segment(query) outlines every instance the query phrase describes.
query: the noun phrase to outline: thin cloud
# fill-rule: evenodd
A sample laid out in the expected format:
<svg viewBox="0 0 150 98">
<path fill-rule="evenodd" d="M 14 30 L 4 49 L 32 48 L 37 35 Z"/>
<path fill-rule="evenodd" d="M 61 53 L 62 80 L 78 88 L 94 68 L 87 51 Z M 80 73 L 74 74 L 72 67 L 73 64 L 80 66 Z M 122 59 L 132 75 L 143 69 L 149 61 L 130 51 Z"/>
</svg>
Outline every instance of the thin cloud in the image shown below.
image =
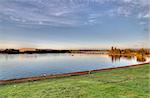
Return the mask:
<svg viewBox="0 0 150 98">
<path fill-rule="evenodd" d="M 150 6 L 149 0 L 1 0 L 0 3 L 0 20 L 4 20 L 13 21 L 17 23 L 23 24 L 40 25 L 60 26 L 74 26 L 89 25 L 93 24 L 93 25 L 101 23 L 101 21 L 100 21 L 102 17 L 117 17 L 115 16 L 127 17 L 150 18 L 150 16 L 148 6 Z"/>
</svg>

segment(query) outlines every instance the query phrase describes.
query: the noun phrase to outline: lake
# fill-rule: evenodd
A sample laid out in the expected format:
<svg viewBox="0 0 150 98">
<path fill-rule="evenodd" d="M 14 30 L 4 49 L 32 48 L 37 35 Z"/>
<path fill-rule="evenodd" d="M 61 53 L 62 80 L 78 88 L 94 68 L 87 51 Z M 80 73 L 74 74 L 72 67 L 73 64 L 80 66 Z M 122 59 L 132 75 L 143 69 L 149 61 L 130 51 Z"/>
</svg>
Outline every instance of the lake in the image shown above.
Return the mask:
<svg viewBox="0 0 150 98">
<path fill-rule="evenodd" d="M 129 65 L 134 64 L 139 64 L 141 63 L 150 61 L 149 57 L 148 59 L 147 57 L 146 60 L 142 62 L 137 61 L 137 58 L 135 57 L 114 57 L 102 54 L 65 54 L 57 53 L 55 54 L 53 53 L 49 54 L 0 54 L 0 80 L 14 79 L 19 78 L 35 76 L 39 76 L 53 74 L 68 73 L 72 72 L 85 71 L 89 70 L 100 69 L 116 67 Z"/>
</svg>

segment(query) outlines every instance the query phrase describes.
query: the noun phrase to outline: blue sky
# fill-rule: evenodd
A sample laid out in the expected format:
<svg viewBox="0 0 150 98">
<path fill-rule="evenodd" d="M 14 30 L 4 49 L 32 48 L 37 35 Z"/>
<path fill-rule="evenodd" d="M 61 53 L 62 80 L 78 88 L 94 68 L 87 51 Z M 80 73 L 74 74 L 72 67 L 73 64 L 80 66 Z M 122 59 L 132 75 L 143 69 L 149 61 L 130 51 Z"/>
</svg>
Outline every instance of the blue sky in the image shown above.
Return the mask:
<svg viewBox="0 0 150 98">
<path fill-rule="evenodd" d="M 149 30 L 150 24 L 149 26 L 150 13 L 149 8 L 150 4 L 150 0 L 0 0 L 0 48 L 21 48 L 25 47 L 42 48 L 65 49 L 68 48 L 74 49 L 75 48 L 109 48 L 112 46 L 116 46 L 122 48 L 139 48 L 143 47 L 146 48 L 150 48 L 150 44 L 148 42 L 150 37 Z"/>
</svg>

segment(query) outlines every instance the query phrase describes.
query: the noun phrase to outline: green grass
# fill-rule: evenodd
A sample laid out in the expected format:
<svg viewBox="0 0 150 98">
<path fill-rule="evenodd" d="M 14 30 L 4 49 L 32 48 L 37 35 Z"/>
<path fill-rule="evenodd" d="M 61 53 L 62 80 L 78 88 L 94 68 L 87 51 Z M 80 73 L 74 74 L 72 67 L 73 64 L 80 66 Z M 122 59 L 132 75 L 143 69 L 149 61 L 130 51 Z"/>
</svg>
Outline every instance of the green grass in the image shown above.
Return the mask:
<svg viewBox="0 0 150 98">
<path fill-rule="evenodd" d="M 123 69 L 120 69 L 91 74 L 89 75 L 77 76 L 61 78 L 50 79 L 38 81 L 22 83 L 5 85 L 0 85 L 0 98 L 150 98 L 150 94 L 149 75 L 149 70 L 150 64 L 145 64 L 147 65 L 131 67 Z"/>
</svg>

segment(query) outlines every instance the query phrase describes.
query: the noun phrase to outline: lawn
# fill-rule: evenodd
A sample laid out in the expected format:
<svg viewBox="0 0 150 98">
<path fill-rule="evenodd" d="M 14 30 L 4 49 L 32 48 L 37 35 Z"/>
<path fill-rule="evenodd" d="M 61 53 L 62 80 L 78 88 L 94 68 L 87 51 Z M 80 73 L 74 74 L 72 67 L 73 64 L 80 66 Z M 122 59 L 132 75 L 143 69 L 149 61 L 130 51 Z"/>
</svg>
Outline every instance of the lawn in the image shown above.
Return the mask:
<svg viewBox="0 0 150 98">
<path fill-rule="evenodd" d="M 130 67 L 128 68 L 118 69 L 106 71 L 101 72 L 87 75 L 61 78 L 50 79 L 38 81 L 21 83 L 15 84 L 4 85 L 0 85 L 0 98 L 150 98 L 149 71 L 150 64 L 146 64 L 146 65 Z"/>
</svg>

